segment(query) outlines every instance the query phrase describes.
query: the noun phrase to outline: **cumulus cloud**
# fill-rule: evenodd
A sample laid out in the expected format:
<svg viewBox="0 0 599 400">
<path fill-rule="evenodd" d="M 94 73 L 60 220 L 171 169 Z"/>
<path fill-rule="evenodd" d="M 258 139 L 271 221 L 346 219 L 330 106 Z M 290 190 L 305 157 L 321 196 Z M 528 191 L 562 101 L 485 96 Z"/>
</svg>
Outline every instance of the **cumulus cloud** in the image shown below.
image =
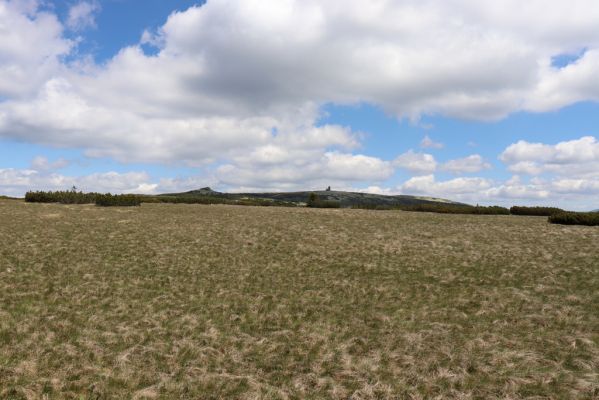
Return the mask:
<svg viewBox="0 0 599 400">
<path fill-rule="evenodd" d="M 541 71 L 542 77 L 535 89 L 525 103 L 525 108 L 534 111 L 542 111 L 558 109 L 567 105 L 582 101 L 599 101 L 599 81 L 592 79 L 599 69 L 599 49 L 595 48 L 587 51 L 575 62 L 563 68 L 548 68 Z"/>
<path fill-rule="evenodd" d="M 219 167 L 216 172 L 216 177 L 221 184 L 241 188 L 252 188 L 262 190 L 291 190 L 332 186 L 338 187 L 345 186 L 345 182 L 352 181 L 360 181 L 373 182 L 386 180 L 393 174 L 394 170 L 391 163 L 378 158 L 361 155 L 346 154 L 335 152 L 327 152 L 318 157 L 313 157 L 305 159 L 297 159 L 290 163 L 276 163 L 259 165 L 255 164 L 242 164 L 238 165 L 228 164 Z"/>
<path fill-rule="evenodd" d="M 394 166 L 407 170 L 411 173 L 419 175 L 425 174 L 429 174 L 435 171 L 437 167 L 437 163 L 435 159 L 431 154 L 423 153 L 417 153 L 410 149 L 409 151 L 398 156 L 393 162 Z"/>
<path fill-rule="evenodd" d="M 40 171 L 33 169 L 0 169 L 0 192 L 10 195 L 23 196 L 26 191 L 33 190 L 68 190 L 75 185 L 79 190 L 88 191 L 119 193 L 154 193 L 159 185 L 151 182 L 149 175 L 144 172 L 132 172 L 122 173 L 112 172 L 98 173 L 82 176 L 73 177 L 47 171 Z"/>
<path fill-rule="evenodd" d="M 540 201 L 553 198 L 553 205 L 558 205 L 558 200 L 556 197 L 552 197 L 550 189 L 547 185 L 531 183 L 527 184 L 523 183 L 518 179 L 511 179 L 504 183 L 498 185 L 489 189 L 483 193 L 483 198 L 488 200 L 495 199 L 507 204 L 511 204 L 510 201 L 523 200 L 533 201 L 531 204 L 536 204 Z"/>
<path fill-rule="evenodd" d="M 47 157 L 41 156 L 37 156 L 32 160 L 31 165 L 32 169 L 40 171 L 57 170 L 66 167 L 71 163 L 69 161 L 63 158 L 60 158 L 53 162 L 49 161 Z"/>
<path fill-rule="evenodd" d="M 547 205 L 583 210 L 596 209 L 599 204 L 593 204 L 592 199 L 599 195 L 599 143 L 594 136 L 584 136 L 579 139 L 560 142 L 556 144 L 534 143 L 519 141 L 509 146 L 500 154 L 499 159 L 507 165 L 509 170 L 517 174 L 507 180 L 501 181 L 478 177 L 452 179 L 439 182 L 433 174 L 413 177 L 397 187 L 398 191 L 406 194 L 429 195 L 467 202 L 495 203 L 508 206 L 514 204 Z M 450 161 L 441 165 L 439 169 L 456 173 L 470 172 L 474 173 L 490 167 L 480 155 L 475 154 L 465 158 Z M 527 179 L 518 174 L 524 175 Z"/>
<path fill-rule="evenodd" d="M 96 1 L 82 1 L 71 6 L 68 13 L 66 24 L 69 29 L 76 31 L 80 31 L 89 28 L 96 28 L 95 14 L 100 10 L 100 4 Z"/>
<path fill-rule="evenodd" d="M 354 188 L 349 190 L 349 191 L 365 193 L 377 194 L 384 195 L 395 195 L 399 194 L 399 190 L 392 188 L 388 188 L 374 185 L 363 188 Z"/>
<path fill-rule="evenodd" d="M 50 76 L 64 72 L 64 67 L 59 59 L 71 51 L 74 43 L 62 37 L 63 27 L 54 15 L 37 11 L 37 2 L 29 1 L 0 1 L 0 106 L 3 98 L 8 99 L 30 101 L 30 96 L 34 96 L 39 88 Z M 0 110 L 0 120 L 3 114 Z M 7 131 L 0 133 L 6 135 Z"/>
<path fill-rule="evenodd" d="M 433 174 L 424 176 L 413 177 L 401 185 L 401 192 L 407 194 L 416 194 L 446 197 L 456 197 L 460 199 L 473 194 L 478 195 L 492 186 L 492 182 L 487 179 L 477 177 L 469 178 L 457 178 L 445 181 L 437 181 Z"/>
<path fill-rule="evenodd" d="M 437 142 L 433 140 L 427 135 L 425 135 L 425 136 L 420 143 L 420 147 L 425 148 L 442 149 L 444 146 L 444 144 L 440 142 Z"/>
<path fill-rule="evenodd" d="M 599 204 L 590 202 L 589 199 L 599 194 L 599 179 L 532 179 L 526 182 L 518 176 L 514 176 L 508 180 L 500 181 L 478 177 L 458 178 L 441 181 L 436 179 L 435 175 L 428 175 L 411 178 L 395 189 L 375 188 L 377 192 L 397 193 L 427 196 L 432 196 L 469 203 L 496 204 L 509 207 L 516 204 L 525 205 L 537 205 L 556 206 L 568 209 L 581 210 L 597 209 Z"/>
<path fill-rule="evenodd" d="M 328 155 L 330 164 L 337 164 L 342 167 L 337 174 L 331 173 L 324 176 L 317 176 L 315 168 L 309 171 L 312 175 L 307 186 L 298 184 L 293 178 L 288 177 L 294 171 L 264 170 L 266 176 L 254 175 L 254 169 L 235 170 L 235 167 L 225 166 L 214 175 L 195 176 L 179 178 L 165 178 L 155 179 L 145 172 L 130 172 L 126 173 L 110 172 L 97 173 L 81 176 L 69 176 L 42 169 L 0 169 L 0 193 L 8 195 L 21 196 L 28 190 L 67 190 L 74 186 L 81 190 L 90 191 L 120 193 L 169 193 L 185 191 L 207 186 L 219 188 L 231 177 L 229 191 L 242 192 L 320 189 L 331 186 L 335 189 L 389 195 L 404 194 L 443 198 L 472 204 L 527 205 L 544 205 L 583 210 L 596 209 L 599 204 L 589 203 L 589 197 L 599 196 L 599 179 L 547 179 L 535 178 L 525 181 L 516 175 L 505 181 L 499 181 L 478 177 L 457 178 L 446 180 L 438 180 L 434 175 L 416 176 L 395 187 L 372 185 L 361 189 L 346 185 L 342 175 L 347 167 L 356 168 L 373 167 L 368 173 L 373 174 L 380 161 L 363 159 L 359 156 L 354 160 L 345 159 L 333 160 L 334 155 Z M 385 175 L 363 176 L 369 179 L 384 178 Z M 236 173 L 244 176 L 235 178 Z"/>
<path fill-rule="evenodd" d="M 572 177 L 599 177 L 599 143 L 594 136 L 586 136 L 579 139 L 561 142 L 554 145 L 539 143 L 532 143 L 525 141 L 519 141 L 506 148 L 498 158 L 507 165 L 509 170 L 517 174 L 538 175 L 545 173 L 552 173 L 559 176 Z"/>
<path fill-rule="evenodd" d="M 441 169 L 455 174 L 468 173 L 474 173 L 479 172 L 486 169 L 490 169 L 491 165 L 485 161 L 480 155 L 476 154 L 463 158 L 451 160 L 445 163 L 441 167 Z"/>
<path fill-rule="evenodd" d="M 355 153 L 360 143 L 355 134 L 343 126 L 319 126 L 322 104 L 371 103 L 398 117 L 416 120 L 426 114 L 487 120 L 501 118 L 512 112 L 553 110 L 578 101 L 598 99 L 599 10 L 594 0 L 554 1 L 486 1 L 446 0 L 442 1 L 290 0 L 215 0 L 172 14 L 163 26 L 140 37 L 140 45 L 125 48 L 105 63 L 63 61 L 73 48 L 56 16 L 41 9 L 35 1 L 0 0 L 0 26 L 7 27 L 0 39 L 0 137 L 54 146 L 82 148 L 89 157 L 110 157 L 119 161 L 214 166 L 223 182 L 243 186 L 282 184 L 295 187 L 322 179 L 347 184 L 369 179 L 382 181 L 396 166 L 418 174 L 430 174 L 438 168 L 432 155 L 409 152 L 390 162 Z M 93 26 L 98 3 L 86 0 L 71 7 L 66 27 L 75 30 Z M 508 148 L 504 159 L 516 174 L 550 170 L 551 165 L 582 165 L 561 160 L 512 159 Z M 446 166 L 455 172 L 469 172 L 486 166 L 482 160 L 468 159 Z M 555 55 L 579 53 L 586 48 L 578 60 L 561 69 L 550 62 Z M 157 54 L 144 54 L 141 42 L 157 46 Z M 429 138 L 421 143 L 426 149 L 439 146 Z M 318 174 L 315 166 L 332 170 Z"/>
</svg>

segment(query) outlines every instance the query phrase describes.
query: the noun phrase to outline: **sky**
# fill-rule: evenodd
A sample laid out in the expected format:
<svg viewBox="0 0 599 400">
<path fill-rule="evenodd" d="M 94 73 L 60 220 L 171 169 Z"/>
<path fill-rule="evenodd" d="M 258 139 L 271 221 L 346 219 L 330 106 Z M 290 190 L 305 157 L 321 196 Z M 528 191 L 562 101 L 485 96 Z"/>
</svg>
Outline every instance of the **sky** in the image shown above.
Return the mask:
<svg viewBox="0 0 599 400">
<path fill-rule="evenodd" d="M 548 205 L 577 210 L 599 209 L 599 8 L 594 0 L 531 0 L 524 3 L 514 0 L 207 0 L 0 0 L 0 195 L 21 196 L 28 190 L 63 190 L 75 186 L 81 190 L 120 193 L 160 193 L 184 191 L 207 186 L 226 192 L 331 189 L 441 197 L 473 204 Z"/>
</svg>

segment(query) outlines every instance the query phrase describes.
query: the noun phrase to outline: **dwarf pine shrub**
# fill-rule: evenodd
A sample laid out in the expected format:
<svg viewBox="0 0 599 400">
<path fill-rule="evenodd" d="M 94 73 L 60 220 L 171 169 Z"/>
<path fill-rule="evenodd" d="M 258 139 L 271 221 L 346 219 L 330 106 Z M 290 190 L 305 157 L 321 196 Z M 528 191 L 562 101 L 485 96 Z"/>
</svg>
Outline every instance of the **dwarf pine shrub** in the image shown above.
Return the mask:
<svg viewBox="0 0 599 400">
<path fill-rule="evenodd" d="M 553 207 L 532 207 L 518 206 L 514 206 L 510 208 L 510 212 L 512 215 L 531 216 L 550 216 L 559 213 L 565 212 L 564 210 L 559 208 Z"/>
<path fill-rule="evenodd" d="M 84 193 L 80 191 L 71 190 L 69 191 L 28 191 L 25 196 L 25 202 L 48 203 L 75 204 L 93 204 L 96 200 L 98 193 Z"/>
<path fill-rule="evenodd" d="M 129 194 L 113 195 L 109 193 L 108 194 L 104 194 L 96 196 L 95 204 L 98 206 L 102 206 L 106 207 L 111 206 L 139 206 L 141 203 L 141 197 L 136 195 Z"/>
<path fill-rule="evenodd" d="M 553 224 L 574 225 L 599 226 L 599 213 L 593 212 L 588 213 L 570 212 L 562 212 L 549 216 L 548 221 Z"/>
<path fill-rule="evenodd" d="M 398 208 L 404 211 L 427 212 L 451 214 L 465 214 L 488 215 L 509 215 L 510 211 L 506 208 L 498 206 L 474 206 L 457 204 L 445 203 L 431 204 L 433 203 L 424 203 L 421 204 L 401 206 Z"/>
</svg>

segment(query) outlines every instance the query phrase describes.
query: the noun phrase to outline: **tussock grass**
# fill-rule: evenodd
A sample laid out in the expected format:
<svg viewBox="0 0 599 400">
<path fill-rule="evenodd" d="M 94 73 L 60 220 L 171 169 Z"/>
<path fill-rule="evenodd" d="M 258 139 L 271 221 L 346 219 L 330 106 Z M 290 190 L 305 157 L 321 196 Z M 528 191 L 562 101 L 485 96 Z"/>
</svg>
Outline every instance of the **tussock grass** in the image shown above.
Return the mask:
<svg viewBox="0 0 599 400">
<path fill-rule="evenodd" d="M 0 398 L 97 399 L 127 398 L 250 399 L 387 399 L 396 398 L 517 399 L 521 398 L 592 399 L 599 397 L 599 232 L 596 228 L 550 225 L 545 218 L 431 214 L 384 211 L 156 204 L 132 208 L 102 208 L 89 205 L 63 205 L 0 201 Z"/>
</svg>

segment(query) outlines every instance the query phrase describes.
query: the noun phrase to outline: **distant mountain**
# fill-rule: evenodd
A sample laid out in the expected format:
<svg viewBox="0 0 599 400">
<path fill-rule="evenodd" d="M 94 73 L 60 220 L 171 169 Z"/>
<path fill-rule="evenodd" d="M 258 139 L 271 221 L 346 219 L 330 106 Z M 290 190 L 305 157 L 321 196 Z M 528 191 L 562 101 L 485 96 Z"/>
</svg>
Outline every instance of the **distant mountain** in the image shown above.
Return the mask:
<svg viewBox="0 0 599 400">
<path fill-rule="evenodd" d="M 402 206 L 409 205 L 442 203 L 449 204 L 463 204 L 440 198 L 416 196 L 404 195 L 384 195 L 356 192 L 334 191 L 330 190 L 314 191 L 284 192 L 246 193 L 225 193 L 215 191 L 208 187 L 181 193 L 164 194 L 164 196 L 193 197 L 206 196 L 224 198 L 233 200 L 246 199 L 268 199 L 278 201 L 301 203 L 305 203 L 308 199 L 310 193 L 315 193 L 321 200 L 334 201 L 339 201 L 342 207 L 346 207 L 359 205 L 374 206 Z"/>
<path fill-rule="evenodd" d="M 190 196 L 211 195 L 222 195 L 223 193 L 218 192 L 214 191 L 209 187 L 206 187 L 186 192 L 182 193 L 178 193 L 170 194 L 171 195 L 180 195 Z"/>
</svg>

